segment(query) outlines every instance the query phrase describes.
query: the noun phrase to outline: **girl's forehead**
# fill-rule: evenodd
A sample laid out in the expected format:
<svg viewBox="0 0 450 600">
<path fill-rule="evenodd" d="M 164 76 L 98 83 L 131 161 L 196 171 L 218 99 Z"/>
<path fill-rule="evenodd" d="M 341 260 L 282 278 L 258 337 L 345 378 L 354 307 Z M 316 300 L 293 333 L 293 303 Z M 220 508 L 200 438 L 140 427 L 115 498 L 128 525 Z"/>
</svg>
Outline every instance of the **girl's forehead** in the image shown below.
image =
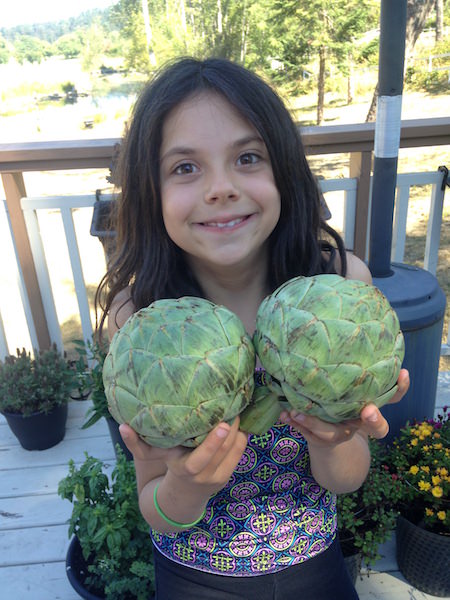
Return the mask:
<svg viewBox="0 0 450 600">
<path fill-rule="evenodd" d="M 186 119 L 199 119 L 200 123 L 203 118 L 210 117 L 224 121 L 231 120 L 235 122 L 245 123 L 249 127 L 253 128 L 248 119 L 237 110 L 235 106 L 219 93 L 212 91 L 201 91 L 188 97 L 171 110 L 164 120 L 163 129 L 167 129 L 172 128 Z"/>
<path fill-rule="evenodd" d="M 206 91 L 191 96 L 176 106 L 165 118 L 162 131 L 162 154 L 166 150 L 168 145 L 188 143 L 192 137 L 199 139 L 197 140 L 219 137 L 223 139 L 227 137 L 249 135 L 258 136 L 256 128 L 225 98 L 218 93 Z"/>
</svg>

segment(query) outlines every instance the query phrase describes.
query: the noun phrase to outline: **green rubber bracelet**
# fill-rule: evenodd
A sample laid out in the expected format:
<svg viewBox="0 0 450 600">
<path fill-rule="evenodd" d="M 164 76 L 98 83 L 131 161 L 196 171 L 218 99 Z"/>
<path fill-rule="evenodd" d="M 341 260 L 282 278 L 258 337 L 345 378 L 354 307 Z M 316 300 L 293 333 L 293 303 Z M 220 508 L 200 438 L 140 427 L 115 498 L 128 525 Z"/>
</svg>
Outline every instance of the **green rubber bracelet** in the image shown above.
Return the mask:
<svg viewBox="0 0 450 600">
<path fill-rule="evenodd" d="M 206 508 L 203 512 L 199 518 L 194 521 L 190 523 L 180 523 L 173 520 L 166 516 L 159 505 L 157 499 L 157 491 L 159 486 L 159 482 L 155 487 L 153 497 L 154 505 L 157 512 L 160 517 L 168 524 L 175 527 L 182 529 L 187 529 L 191 528 L 201 521 L 206 513 Z"/>
</svg>

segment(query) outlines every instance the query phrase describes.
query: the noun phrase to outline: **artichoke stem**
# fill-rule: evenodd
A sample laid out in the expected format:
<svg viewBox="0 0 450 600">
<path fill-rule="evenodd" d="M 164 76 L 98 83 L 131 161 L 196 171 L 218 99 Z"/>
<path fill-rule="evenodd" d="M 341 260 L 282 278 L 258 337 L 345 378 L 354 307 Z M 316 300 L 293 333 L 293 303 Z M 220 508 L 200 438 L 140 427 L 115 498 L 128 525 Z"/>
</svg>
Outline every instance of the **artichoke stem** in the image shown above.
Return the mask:
<svg viewBox="0 0 450 600">
<path fill-rule="evenodd" d="M 268 431 L 277 421 L 282 410 L 282 406 L 278 400 L 278 396 L 270 391 L 266 388 L 261 387 L 256 389 L 250 404 L 240 415 L 240 429 L 252 434 L 260 435 Z"/>
</svg>

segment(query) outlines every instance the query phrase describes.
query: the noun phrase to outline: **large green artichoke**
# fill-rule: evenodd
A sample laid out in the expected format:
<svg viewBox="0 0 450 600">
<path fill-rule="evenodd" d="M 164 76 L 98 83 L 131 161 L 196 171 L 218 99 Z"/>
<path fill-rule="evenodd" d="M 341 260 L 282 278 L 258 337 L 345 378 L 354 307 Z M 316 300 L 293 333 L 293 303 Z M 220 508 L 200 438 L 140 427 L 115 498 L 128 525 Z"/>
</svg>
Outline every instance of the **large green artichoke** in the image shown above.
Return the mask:
<svg viewBox="0 0 450 600">
<path fill-rule="evenodd" d="M 231 422 L 250 402 L 254 385 L 255 352 L 252 342 L 239 318 L 227 309 L 200 298 L 184 297 L 177 300 L 159 300 L 135 313 L 114 336 L 103 369 L 104 384 L 110 412 L 116 421 L 128 423 L 147 443 L 159 447 L 171 447 L 179 445 L 190 447 L 198 445 L 215 425 L 221 421 Z"/>
<path fill-rule="evenodd" d="M 404 354 L 404 342 L 397 316 L 384 295 L 374 286 L 355 280 L 348 280 L 340 276 L 326 274 L 310 277 L 297 277 L 284 284 L 262 302 L 257 315 L 257 326 L 253 341 L 260 360 L 269 375 L 267 385 L 269 391 L 282 400 L 286 399 L 291 407 L 330 422 L 338 422 L 357 417 L 364 406 L 370 402 L 382 407 L 393 396 L 397 388 L 396 384 Z"/>
</svg>

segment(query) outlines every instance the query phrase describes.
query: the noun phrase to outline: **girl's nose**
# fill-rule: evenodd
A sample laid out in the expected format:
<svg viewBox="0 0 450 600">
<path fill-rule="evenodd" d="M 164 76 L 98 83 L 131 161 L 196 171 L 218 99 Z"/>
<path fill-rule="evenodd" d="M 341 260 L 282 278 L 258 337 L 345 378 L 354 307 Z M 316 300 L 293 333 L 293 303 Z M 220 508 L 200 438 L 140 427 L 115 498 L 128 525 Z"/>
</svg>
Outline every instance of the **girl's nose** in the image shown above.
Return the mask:
<svg viewBox="0 0 450 600">
<path fill-rule="evenodd" d="M 231 177 L 225 171 L 211 176 L 209 183 L 205 192 L 205 200 L 209 203 L 233 201 L 239 199 L 239 191 L 233 182 Z"/>
</svg>

